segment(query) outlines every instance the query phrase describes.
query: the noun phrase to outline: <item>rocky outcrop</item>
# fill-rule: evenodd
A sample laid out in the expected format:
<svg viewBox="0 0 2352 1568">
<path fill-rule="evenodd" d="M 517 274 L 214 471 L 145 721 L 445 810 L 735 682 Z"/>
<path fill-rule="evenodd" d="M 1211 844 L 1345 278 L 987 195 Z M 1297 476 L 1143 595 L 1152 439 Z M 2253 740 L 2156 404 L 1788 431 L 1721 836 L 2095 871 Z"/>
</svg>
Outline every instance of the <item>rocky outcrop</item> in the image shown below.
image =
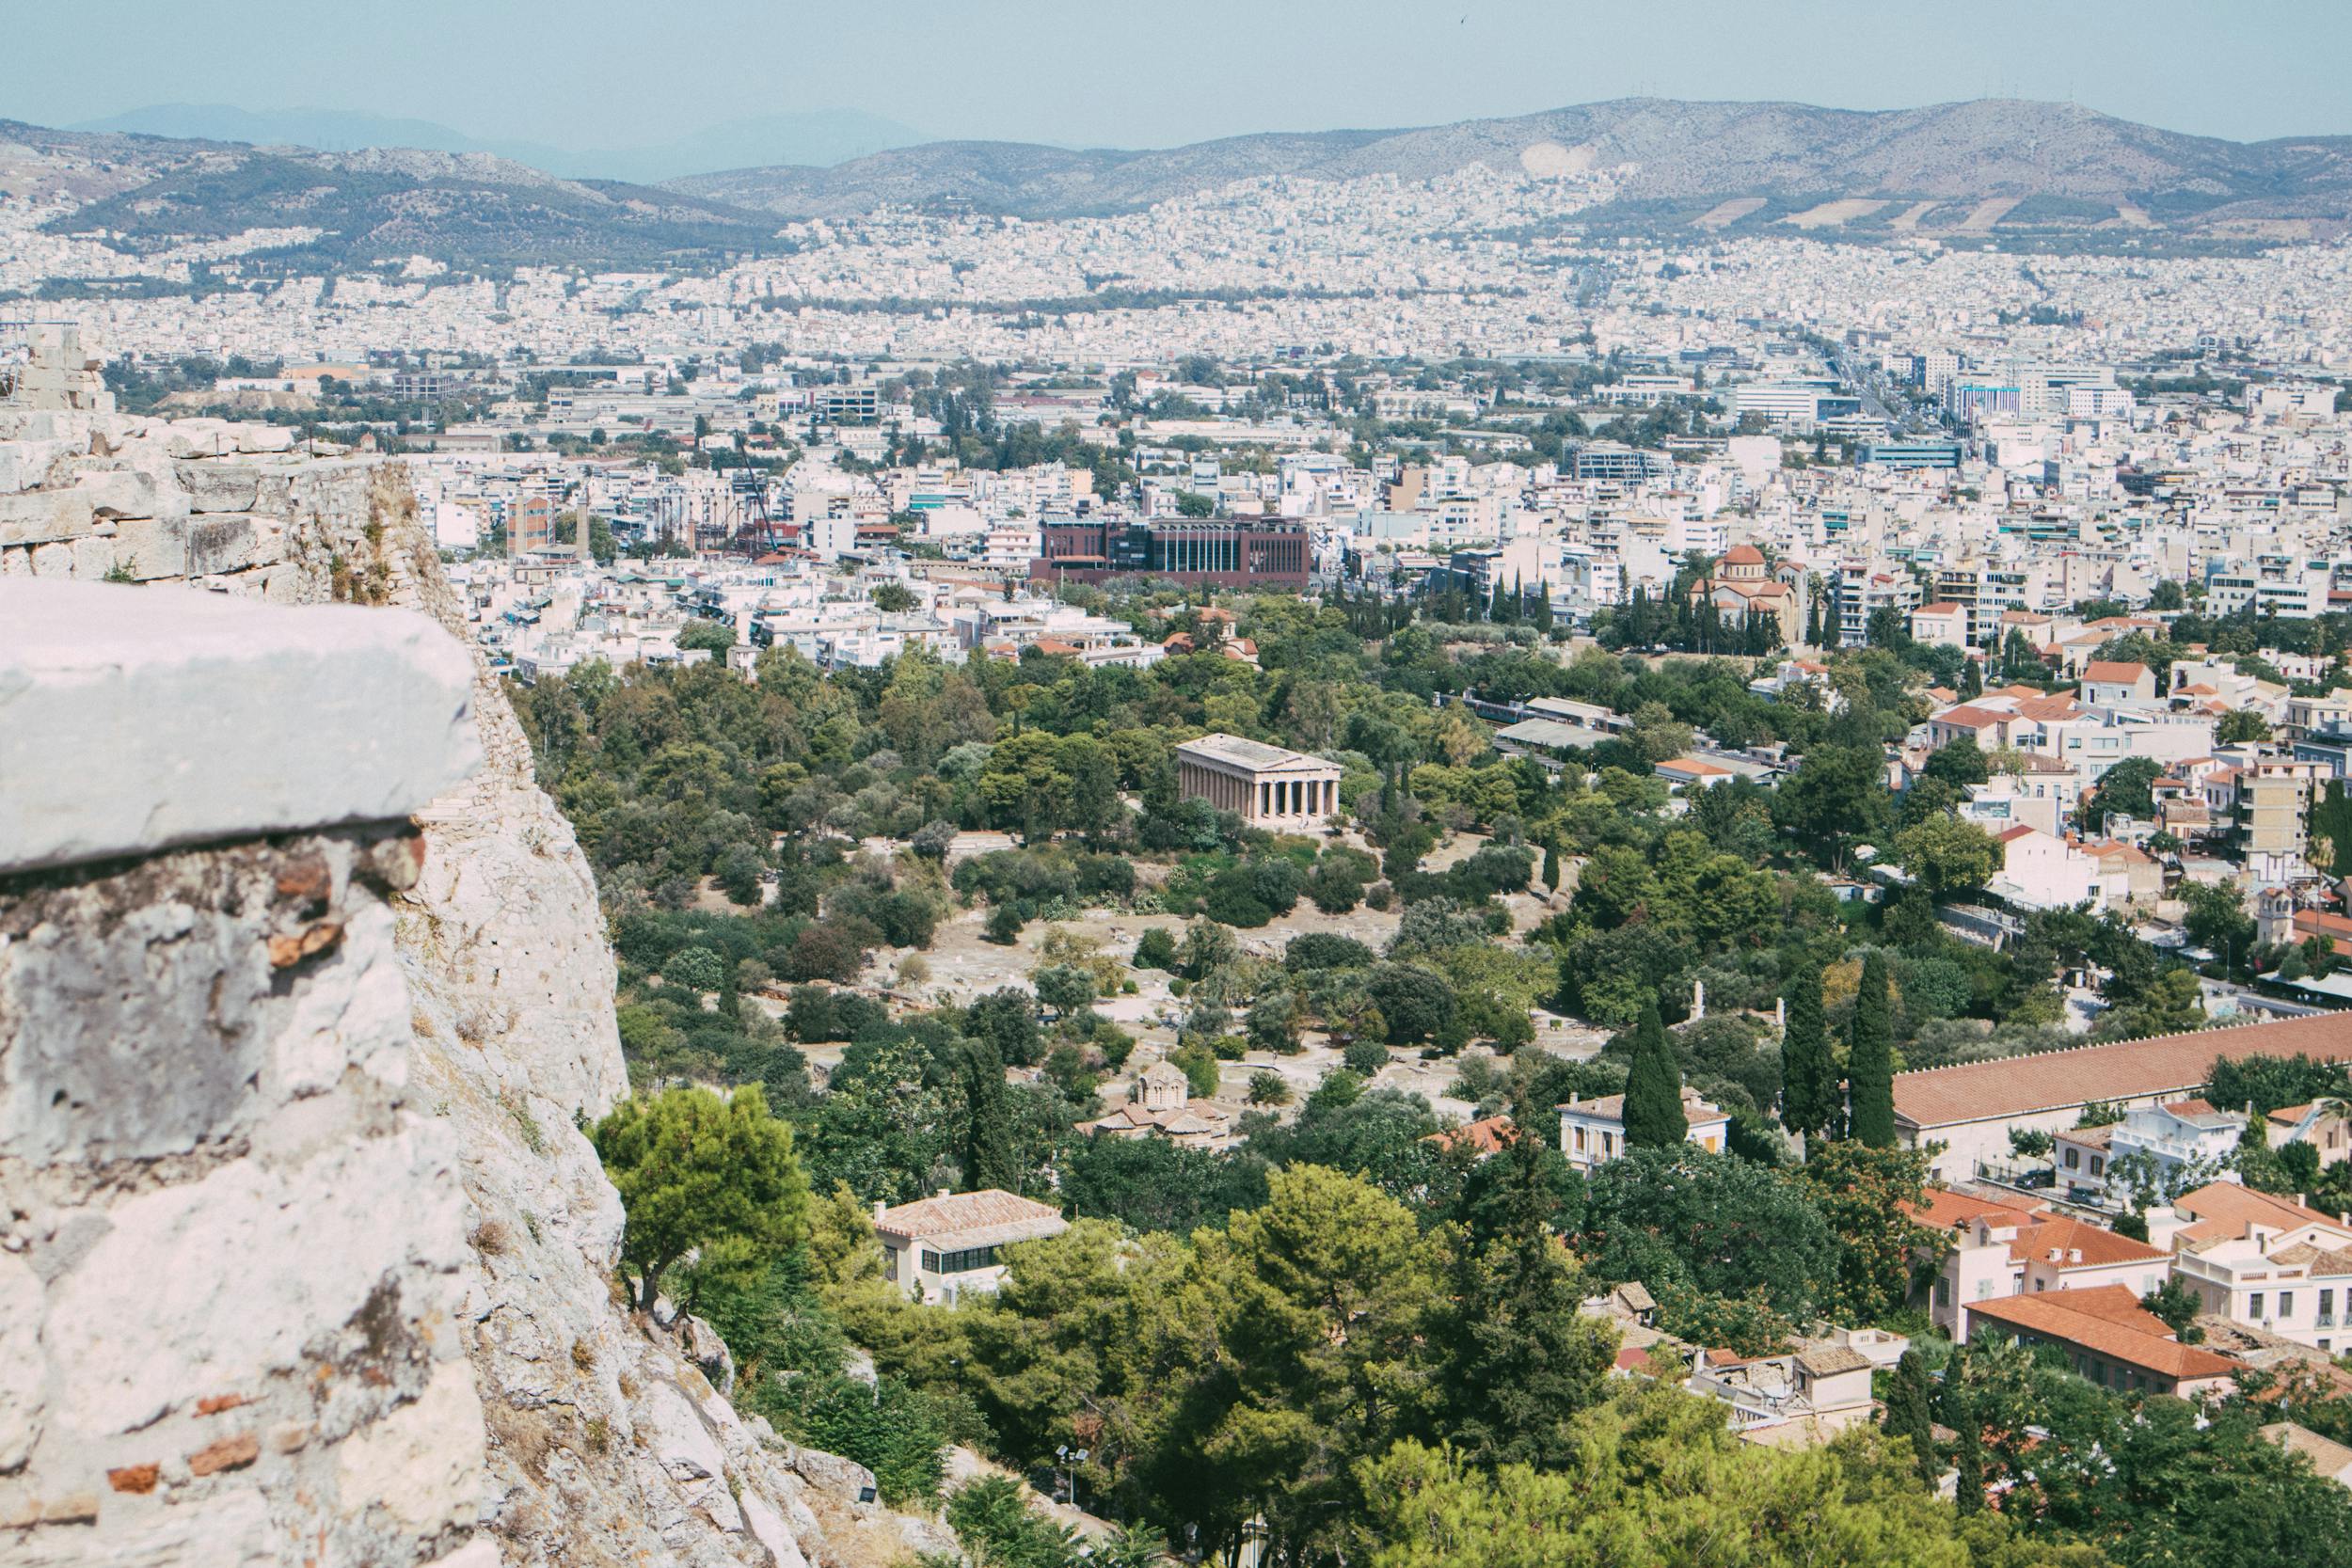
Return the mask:
<svg viewBox="0 0 2352 1568">
<path fill-rule="evenodd" d="M 56 784 L 0 808 L 0 1561 L 50 1563 L 409 1565 L 882 1563 L 903 1554 L 895 1522 L 842 1487 L 850 1470 L 740 1418 L 696 1362 L 725 1366 L 681 1323 L 630 1314 L 614 1271 L 623 1215 L 580 1128 L 627 1090 L 612 1008 L 612 969 L 591 877 L 567 825 L 532 781 L 529 748 L 493 679 L 461 640 L 464 626 L 396 467 L 246 451 L 244 434 L 82 410 L 1 413 L 0 474 L 39 480 L 0 503 L 0 624 L 48 629 L 0 641 L 0 762 Z M 21 581 L 87 576 L 78 541 L 102 538 L 119 565 L 128 525 L 176 578 L 262 602 L 239 605 L 176 588 Z M 214 688 L 233 726 L 191 724 L 183 710 Z M 67 773 L 96 744 L 120 747 L 121 770 Z M 60 536 L 11 537 L 9 517 Z"/>
</svg>

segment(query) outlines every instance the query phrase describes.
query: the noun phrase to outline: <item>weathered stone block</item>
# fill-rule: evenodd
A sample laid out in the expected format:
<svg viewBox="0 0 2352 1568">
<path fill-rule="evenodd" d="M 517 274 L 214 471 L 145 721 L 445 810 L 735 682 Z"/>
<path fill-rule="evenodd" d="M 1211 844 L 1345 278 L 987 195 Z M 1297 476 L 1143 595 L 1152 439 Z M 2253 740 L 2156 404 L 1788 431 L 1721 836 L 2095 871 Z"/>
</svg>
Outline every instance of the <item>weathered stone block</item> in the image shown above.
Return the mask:
<svg viewBox="0 0 2352 1568">
<path fill-rule="evenodd" d="M 71 578 L 72 569 L 72 546 L 62 542 L 35 545 L 31 547 L 30 557 L 33 577 L 40 578 Z"/>
<path fill-rule="evenodd" d="M 187 572 L 193 576 L 240 571 L 276 562 L 280 556 L 284 525 L 282 518 L 248 513 L 219 513 L 192 516 L 187 527 Z"/>
<path fill-rule="evenodd" d="M 176 466 L 179 481 L 188 493 L 190 508 L 197 513 L 244 513 L 255 510 L 261 470 L 251 466 L 220 461 L 181 460 Z"/>
<path fill-rule="evenodd" d="M 65 489 L 0 494 L 0 545 L 37 544 L 72 538 L 88 532 L 95 522 L 89 499 L 76 489 Z"/>
<path fill-rule="evenodd" d="M 126 519 L 119 525 L 114 544 L 118 561 L 134 579 L 143 581 L 186 575 L 187 566 L 187 520 L 148 519 Z"/>
<path fill-rule="evenodd" d="M 116 552 L 114 539 L 92 534 L 73 541 L 71 546 L 73 562 L 72 576 L 78 579 L 94 581 L 104 578 L 115 563 Z"/>
<path fill-rule="evenodd" d="M 95 517 L 102 519 L 144 518 L 186 515 L 186 496 L 175 485 L 165 487 L 151 474 L 131 469 L 85 470 L 76 477 L 72 491 L 86 498 Z"/>
<path fill-rule="evenodd" d="M 0 872 L 163 849 L 176 845 L 408 816 L 474 771 L 482 753 L 472 718 L 471 657 L 450 634 L 416 613 L 342 607 L 275 609 L 202 594 L 101 584 L 47 584 L 10 578 L 0 589 Z"/>
</svg>

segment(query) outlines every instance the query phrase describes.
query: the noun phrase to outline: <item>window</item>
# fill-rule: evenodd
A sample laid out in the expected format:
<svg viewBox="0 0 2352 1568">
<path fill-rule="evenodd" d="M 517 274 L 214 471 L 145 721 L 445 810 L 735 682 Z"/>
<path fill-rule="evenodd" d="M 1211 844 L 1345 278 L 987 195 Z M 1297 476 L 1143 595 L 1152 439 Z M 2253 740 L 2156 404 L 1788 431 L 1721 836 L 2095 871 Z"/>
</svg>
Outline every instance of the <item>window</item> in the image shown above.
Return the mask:
<svg viewBox="0 0 2352 1568">
<path fill-rule="evenodd" d="M 1934 1305 L 1939 1307 L 1947 1307 L 1950 1304 L 1950 1283 L 1947 1278 L 1940 1276 L 1934 1281 L 1933 1291 Z"/>
<path fill-rule="evenodd" d="M 932 1272 L 950 1275 L 969 1272 L 993 1266 L 997 1260 L 997 1249 L 993 1246 L 954 1251 L 944 1254 L 926 1254 L 927 1264 Z"/>
<path fill-rule="evenodd" d="M 2294 1307 L 2294 1293 L 2290 1291 L 2280 1291 L 2278 1297 L 2277 1315 L 2281 1321 L 2292 1317 Z"/>
<path fill-rule="evenodd" d="M 2259 1321 L 2264 1315 L 2265 1293 L 2260 1291 L 2250 1292 L 2249 1310 L 2249 1318 Z"/>
<path fill-rule="evenodd" d="M 884 1247 L 884 1276 L 887 1281 L 894 1283 L 898 1282 L 900 1251 L 896 1248 Z"/>
<path fill-rule="evenodd" d="M 2080 1163 L 2080 1154 L 2078 1149 L 2071 1146 L 2065 1148 L 2063 1160 L 2065 1167 L 2071 1170 L 2079 1168 Z"/>
<path fill-rule="evenodd" d="M 1604 1157 L 1614 1157 L 1614 1134 L 1604 1131 L 1601 1135 L 1602 1150 Z"/>
<path fill-rule="evenodd" d="M 922 1272 L 934 1274 L 941 1273 L 941 1255 L 934 1251 L 924 1249 L 920 1255 L 920 1265 Z"/>
<path fill-rule="evenodd" d="M 2319 1291 L 2318 1307 L 2318 1321 L 2324 1325 L 2333 1323 L 2335 1291 L 2331 1289 L 2326 1289 Z"/>
<path fill-rule="evenodd" d="M 2090 1160 L 2089 1173 L 2094 1180 L 2103 1176 L 2104 1163 L 2104 1157 L 2094 1153 Z"/>
<path fill-rule="evenodd" d="M 1585 1128 L 1579 1126 L 1574 1131 L 1574 1147 L 1576 1151 L 1581 1153 L 1586 1151 L 1586 1145 L 1587 1133 Z"/>
</svg>

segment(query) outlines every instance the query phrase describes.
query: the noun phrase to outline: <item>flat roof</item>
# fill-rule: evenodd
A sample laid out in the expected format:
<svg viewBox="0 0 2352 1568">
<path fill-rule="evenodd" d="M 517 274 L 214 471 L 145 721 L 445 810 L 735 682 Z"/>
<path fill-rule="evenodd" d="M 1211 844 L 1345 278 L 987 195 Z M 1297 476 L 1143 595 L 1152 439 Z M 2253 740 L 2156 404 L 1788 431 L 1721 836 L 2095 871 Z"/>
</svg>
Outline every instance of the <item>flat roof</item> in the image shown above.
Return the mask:
<svg viewBox="0 0 2352 1568">
<path fill-rule="evenodd" d="M 1275 768 L 1304 767 L 1337 769 L 1338 765 L 1311 755 L 1226 734 L 1215 733 L 1181 743 L 1176 750 L 1199 756 L 1235 764 L 1262 771 Z"/>
</svg>

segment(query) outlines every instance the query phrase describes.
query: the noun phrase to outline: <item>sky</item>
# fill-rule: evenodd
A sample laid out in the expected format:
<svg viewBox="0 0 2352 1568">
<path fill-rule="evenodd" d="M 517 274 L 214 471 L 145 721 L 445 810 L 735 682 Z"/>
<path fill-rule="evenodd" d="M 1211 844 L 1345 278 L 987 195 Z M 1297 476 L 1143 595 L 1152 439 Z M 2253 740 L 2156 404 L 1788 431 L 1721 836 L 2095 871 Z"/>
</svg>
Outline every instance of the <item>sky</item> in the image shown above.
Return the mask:
<svg viewBox="0 0 2352 1568">
<path fill-rule="evenodd" d="M 1620 96 L 1796 101 L 1851 108 L 1900 107 L 1989 95 L 2071 101 L 2169 129 L 2243 139 L 2352 132 L 2352 7 L 2342 0 L 1982 0 L 1931 8 L 1910 0 L 884 0 L 811 5 L 796 0 L 0 0 L 0 117 L 62 126 L 162 103 L 347 110 L 433 120 L 482 138 L 529 139 L 569 149 L 649 146 L 727 120 L 794 111 L 857 108 L 943 136 L 1148 148 L 1253 131 L 1407 126 L 1521 113 Z"/>
</svg>

